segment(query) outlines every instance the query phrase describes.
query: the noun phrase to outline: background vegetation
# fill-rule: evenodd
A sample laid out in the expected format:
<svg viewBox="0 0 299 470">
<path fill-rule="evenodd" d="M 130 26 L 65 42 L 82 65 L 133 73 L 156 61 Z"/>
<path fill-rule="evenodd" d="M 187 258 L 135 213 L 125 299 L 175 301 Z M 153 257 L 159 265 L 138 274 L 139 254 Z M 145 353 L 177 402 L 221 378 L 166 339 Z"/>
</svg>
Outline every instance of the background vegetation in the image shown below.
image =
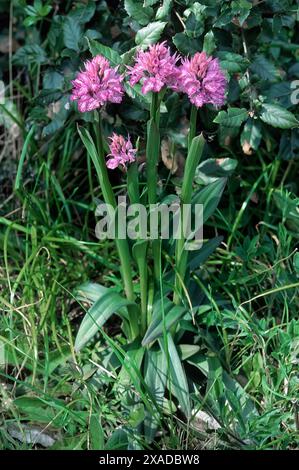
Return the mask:
<svg viewBox="0 0 299 470">
<path fill-rule="evenodd" d="M 299 410 L 298 395 L 299 326 L 298 317 L 299 256 L 296 251 L 299 236 L 298 187 L 298 103 L 291 98 L 299 72 L 298 6 L 296 1 L 190 1 L 186 0 L 90 1 L 2 1 L 0 5 L 0 79 L 5 83 L 5 98 L 0 105 L 0 247 L 0 299 L 2 311 L 0 318 L 0 449 L 27 449 L 43 446 L 59 449 L 168 448 L 209 448 L 292 449 L 298 447 Z M 205 226 L 205 236 L 215 242 L 194 274 L 201 303 L 195 314 L 195 324 L 191 332 L 196 350 L 180 352 L 196 385 L 191 396 L 194 417 L 187 423 L 174 401 L 166 400 L 160 412 L 159 432 L 154 444 L 148 444 L 137 430 L 145 410 L 142 406 L 132 408 L 124 398 L 123 389 L 138 395 L 134 375 L 115 380 L 121 364 L 114 355 L 115 344 L 125 348 L 118 320 L 113 317 L 99 334 L 78 355 L 74 349 L 74 339 L 87 305 L 78 294 L 78 287 L 88 280 L 121 289 L 117 256 L 110 241 L 99 244 L 94 235 L 96 199 L 92 195 L 102 196 L 77 133 L 78 120 L 88 128 L 90 118 L 78 115 L 74 105 L 69 103 L 70 81 L 86 57 L 99 52 L 116 64 L 120 55 L 125 63 L 129 63 L 137 45 L 143 46 L 165 39 L 183 55 L 203 50 L 218 57 L 229 78 L 228 105 L 220 112 L 206 108 L 200 114 L 198 126 L 208 141 L 207 150 L 197 172 L 197 183 L 203 186 L 222 177 L 228 178 L 220 204 Z M 180 178 L 186 150 L 186 134 L 190 104 L 174 93 L 167 97 L 161 119 L 168 157 L 159 166 L 165 178 L 174 162 L 176 171 L 172 178 Z M 104 120 L 105 133 L 129 131 L 135 141 L 148 115 L 149 103 L 136 89 L 133 102 L 128 96 L 121 105 L 106 108 Z M 110 174 L 114 185 L 122 190 L 122 178 L 114 173 Z M 113 337 L 113 345 L 107 348 L 106 332 Z"/>
</svg>

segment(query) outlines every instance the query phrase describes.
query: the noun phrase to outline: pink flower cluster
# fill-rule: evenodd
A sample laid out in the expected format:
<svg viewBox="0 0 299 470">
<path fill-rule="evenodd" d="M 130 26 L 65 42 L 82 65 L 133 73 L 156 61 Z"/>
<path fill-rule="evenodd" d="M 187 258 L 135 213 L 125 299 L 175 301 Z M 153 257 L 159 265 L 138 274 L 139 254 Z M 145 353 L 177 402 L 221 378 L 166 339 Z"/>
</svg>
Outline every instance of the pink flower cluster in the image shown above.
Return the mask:
<svg viewBox="0 0 299 470">
<path fill-rule="evenodd" d="M 142 81 L 142 93 L 146 94 L 151 91 L 154 92 L 159 92 L 164 86 L 168 86 L 171 88 L 176 88 L 179 72 L 176 64 L 179 58 L 176 54 L 171 54 L 169 47 L 166 46 L 166 42 L 153 45 L 151 45 L 148 51 L 139 51 L 135 59 L 135 65 L 132 67 L 128 67 L 130 77 L 130 85 L 134 86 L 134 85 Z"/>
<path fill-rule="evenodd" d="M 110 138 L 111 142 L 109 146 L 111 153 L 107 156 L 111 158 L 109 158 L 106 163 L 107 167 L 111 169 L 114 169 L 120 166 L 126 168 L 126 164 L 135 161 L 136 157 L 137 150 L 133 147 L 129 135 L 127 140 L 121 135 L 117 135 L 114 132 Z"/>
<path fill-rule="evenodd" d="M 193 104 L 198 107 L 202 107 L 205 104 L 212 104 L 217 107 L 222 105 L 225 101 L 226 79 L 224 74 L 220 67 L 218 60 L 207 56 L 204 52 L 195 54 L 192 58 L 184 58 L 181 65 L 177 65 L 179 58 L 176 54 L 172 55 L 165 42 L 151 46 L 147 52 L 140 51 L 135 58 L 135 66 L 129 67 L 130 83 L 132 86 L 140 82 L 142 83 L 142 92 L 145 94 L 151 91 L 158 92 L 166 85 L 176 91 L 186 93 Z"/>
<path fill-rule="evenodd" d="M 193 104 L 197 107 L 201 107 L 205 104 L 211 104 L 217 107 L 224 104 L 226 87 L 227 82 L 224 74 L 220 67 L 218 60 L 207 56 L 204 51 L 201 53 L 197 53 L 190 59 L 184 59 L 180 68 L 180 85 L 181 91 L 187 94 L 192 104 Z"/>
<path fill-rule="evenodd" d="M 124 92 L 124 89 L 122 83 L 123 77 L 119 75 L 116 68 L 110 67 L 109 61 L 102 56 L 98 55 L 91 60 L 85 63 L 85 70 L 78 73 L 76 79 L 72 81 L 73 89 L 70 100 L 78 100 L 78 108 L 80 112 L 85 112 L 94 110 L 104 105 L 108 102 L 117 103 L 121 103 Z"/>
<path fill-rule="evenodd" d="M 147 51 L 139 51 L 136 56 L 134 66 L 128 66 L 128 74 L 130 78 L 130 85 L 133 86 L 138 83 L 142 83 L 142 93 L 159 92 L 165 85 L 176 91 L 186 93 L 193 104 L 197 107 L 201 107 L 205 104 L 211 104 L 217 107 L 221 106 L 224 102 L 227 81 L 217 59 L 207 56 L 205 52 L 197 53 L 192 57 L 182 59 L 181 65 L 176 65 L 180 58 L 177 54 L 171 54 L 170 48 L 164 42 L 150 46 Z M 78 100 L 78 108 L 80 112 L 90 111 L 103 106 L 108 102 L 120 103 L 124 94 L 123 77 L 118 73 L 117 68 L 112 68 L 107 59 L 99 55 L 85 63 L 85 69 L 79 73 L 73 83 L 73 88 L 71 100 Z"/>
<path fill-rule="evenodd" d="M 136 56 L 134 66 L 128 68 L 128 74 L 130 78 L 130 85 L 133 86 L 138 83 L 142 83 L 142 93 L 159 92 L 165 87 L 169 87 L 175 91 L 186 93 L 192 104 L 199 108 L 206 104 L 211 104 L 218 107 L 224 104 L 227 81 L 217 59 L 207 56 L 205 52 L 197 53 L 192 58 L 183 58 L 178 66 L 180 58 L 177 54 L 172 54 L 165 42 L 150 46 L 147 51 L 139 51 Z M 107 102 L 120 103 L 124 95 L 123 76 L 119 74 L 117 68 L 112 68 L 107 59 L 99 55 L 85 63 L 85 69 L 77 74 L 76 79 L 72 81 L 73 88 L 70 100 L 78 100 L 78 108 L 81 113 L 103 107 Z M 114 169 L 120 166 L 126 168 L 126 164 L 132 162 L 136 159 L 136 151 L 133 147 L 130 138 L 126 139 L 122 136 L 114 133 L 111 138 L 109 158 L 106 163 L 108 168 Z"/>
</svg>

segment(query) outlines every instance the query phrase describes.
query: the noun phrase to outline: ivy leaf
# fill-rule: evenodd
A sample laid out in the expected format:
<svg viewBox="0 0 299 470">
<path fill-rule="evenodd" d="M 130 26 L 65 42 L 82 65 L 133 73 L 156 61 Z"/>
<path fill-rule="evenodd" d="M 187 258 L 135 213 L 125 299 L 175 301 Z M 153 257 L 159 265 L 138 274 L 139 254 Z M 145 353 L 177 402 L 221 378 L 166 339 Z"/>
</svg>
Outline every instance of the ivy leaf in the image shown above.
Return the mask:
<svg viewBox="0 0 299 470">
<path fill-rule="evenodd" d="M 130 17 L 136 21 L 141 25 L 144 26 L 149 24 L 153 15 L 153 9 L 149 6 L 144 6 L 143 1 L 139 0 L 125 0 L 124 5 L 125 9 L 129 16 Z"/>
<path fill-rule="evenodd" d="M 278 105 L 270 104 L 264 104 L 260 116 L 261 120 L 267 124 L 271 125 L 273 127 L 284 129 L 294 128 L 299 126 L 299 122 L 294 115 L 294 114 Z"/>
<path fill-rule="evenodd" d="M 139 30 L 136 35 L 135 40 L 137 45 L 141 46 L 146 47 L 157 42 L 159 40 L 162 33 L 166 25 L 166 22 L 157 21 L 151 23 L 147 26 Z"/>
<path fill-rule="evenodd" d="M 248 116 L 248 111 L 244 108 L 229 108 L 227 111 L 221 110 L 216 117 L 213 122 L 216 123 L 220 124 L 226 127 L 240 127 L 243 121 L 244 122 Z"/>
<path fill-rule="evenodd" d="M 71 17 L 67 17 L 64 23 L 63 27 L 63 31 L 64 43 L 67 48 L 79 52 L 79 42 L 81 38 L 82 34 L 81 27 L 78 21 Z"/>
</svg>

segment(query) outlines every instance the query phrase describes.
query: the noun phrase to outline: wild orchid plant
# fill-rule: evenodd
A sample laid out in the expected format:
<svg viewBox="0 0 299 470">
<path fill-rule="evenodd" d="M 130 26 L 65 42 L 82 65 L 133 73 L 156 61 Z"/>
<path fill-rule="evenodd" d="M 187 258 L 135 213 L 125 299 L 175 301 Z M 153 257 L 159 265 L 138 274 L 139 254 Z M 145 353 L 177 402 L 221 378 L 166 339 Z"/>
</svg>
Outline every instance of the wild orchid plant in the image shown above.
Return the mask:
<svg viewBox="0 0 299 470">
<path fill-rule="evenodd" d="M 107 59 L 99 55 L 86 62 L 84 70 L 79 73 L 73 83 L 71 99 L 77 101 L 80 113 L 94 111 L 93 136 L 84 128 L 79 128 L 80 136 L 95 167 L 105 203 L 117 210 L 116 195 L 112 187 L 107 170 L 124 169 L 123 174 L 126 179 L 127 196 L 131 204 L 147 204 L 150 208 L 161 202 L 164 196 L 170 197 L 168 184 L 162 189 L 158 173 L 158 166 L 160 158 L 160 111 L 164 96 L 169 90 L 186 94 L 192 104 L 184 173 L 179 191 L 180 205 L 204 204 L 203 221 L 207 219 L 216 208 L 224 186 L 224 181 L 220 179 L 203 188 L 194 185 L 195 173 L 204 149 L 205 141 L 202 134 L 196 136 L 198 108 L 208 104 L 218 108 L 225 102 L 226 79 L 217 59 L 207 56 L 205 52 L 197 53 L 192 58 L 182 58 L 171 52 L 167 44 L 163 42 L 138 51 L 133 65 L 126 67 L 126 73 L 120 74 L 118 68 L 113 68 Z M 80 288 L 81 299 L 91 301 L 92 305 L 82 321 L 76 340 L 77 351 L 83 347 L 114 313 L 121 317 L 123 331 L 127 340 L 127 346 L 116 348 L 122 367 L 119 377 L 120 383 L 124 375 L 130 377 L 143 401 L 144 415 L 140 422 L 146 439 L 150 441 L 154 438 L 158 420 L 158 410 L 163 406 L 166 388 L 169 397 L 178 402 L 183 413 L 189 419 L 191 414 L 190 393 L 192 382 L 186 378 L 183 362 L 199 350 L 195 340 L 186 345 L 185 332 L 194 332 L 195 315 L 200 304 L 199 285 L 193 282 L 189 274 L 200 265 L 218 245 L 220 240 L 211 240 L 195 251 L 187 251 L 181 223 L 181 237 L 166 240 L 142 238 L 133 241 L 126 238 L 116 237 L 115 241 L 118 252 L 125 297 L 115 291 L 99 285 L 89 284 Z M 129 86 L 141 85 L 141 93 L 151 97 L 146 136 L 146 179 L 138 169 L 137 150 L 129 137 L 113 133 L 107 142 L 102 129 L 102 111 L 107 103 L 120 103 L 125 93 L 125 82 Z M 177 181 L 173 186 L 173 195 L 177 197 Z M 132 403 L 135 407 L 140 405 L 136 396 Z M 192 293 L 195 284 L 197 294 Z M 112 340 L 103 332 L 107 340 Z M 163 195 L 159 200 L 158 193 Z"/>
</svg>

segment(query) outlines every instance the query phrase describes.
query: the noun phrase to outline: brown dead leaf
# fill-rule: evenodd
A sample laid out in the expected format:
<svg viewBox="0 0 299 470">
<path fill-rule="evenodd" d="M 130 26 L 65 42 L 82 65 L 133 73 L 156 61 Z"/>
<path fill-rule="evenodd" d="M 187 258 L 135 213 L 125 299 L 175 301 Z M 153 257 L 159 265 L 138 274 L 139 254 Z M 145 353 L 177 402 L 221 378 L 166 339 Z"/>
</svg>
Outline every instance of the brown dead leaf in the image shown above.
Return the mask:
<svg viewBox="0 0 299 470">
<path fill-rule="evenodd" d="M 251 146 L 249 142 L 246 140 L 245 140 L 242 145 L 243 153 L 247 155 L 252 155 L 253 151 Z"/>
<path fill-rule="evenodd" d="M 161 143 L 161 152 L 162 160 L 167 169 L 171 171 L 171 174 L 176 174 L 176 176 L 181 176 L 183 175 L 184 165 L 185 161 L 183 157 L 179 152 L 175 152 L 174 156 L 171 152 L 170 147 L 170 143 L 168 139 L 163 139 Z"/>
<path fill-rule="evenodd" d="M 10 43 L 9 36 L 1 36 L 0 39 L 0 52 L 4 54 L 8 54 L 10 50 Z M 15 39 L 13 39 L 11 44 L 12 52 L 15 52 L 19 45 Z"/>
</svg>

